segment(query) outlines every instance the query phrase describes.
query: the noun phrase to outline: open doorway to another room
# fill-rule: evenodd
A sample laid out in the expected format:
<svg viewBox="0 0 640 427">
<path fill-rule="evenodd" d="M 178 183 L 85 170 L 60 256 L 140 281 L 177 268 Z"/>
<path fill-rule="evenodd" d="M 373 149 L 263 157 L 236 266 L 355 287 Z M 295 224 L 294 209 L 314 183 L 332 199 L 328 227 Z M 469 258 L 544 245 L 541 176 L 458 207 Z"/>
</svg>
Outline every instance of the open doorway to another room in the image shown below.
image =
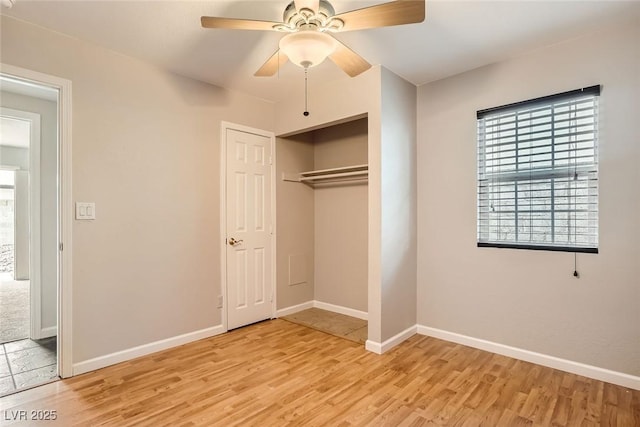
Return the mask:
<svg viewBox="0 0 640 427">
<path fill-rule="evenodd" d="M 53 89 L 2 77 L 0 81 L 0 323 L 0 395 L 28 388 L 58 379 L 57 345 L 58 245 L 58 92 Z"/>
<path fill-rule="evenodd" d="M 28 259 L 24 260 L 24 252 L 20 246 L 23 240 L 24 235 L 16 236 L 17 229 L 16 222 L 16 177 L 21 171 L 15 169 L 11 166 L 2 165 L 3 169 L 0 169 L 0 344 L 29 338 L 30 330 L 29 280 L 27 271 L 26 276 L 20 276 L 24 271 L 24 262 L 28 266 Z M 8 150 L 9 146 L 1 145 L 0 155 Z M 20 244 L 16 247 L 17 236 Z M 16 151 L 23 150 L 16 147 Z M 6 162 L 6 152 L 4 158 Z"/>
</svg>

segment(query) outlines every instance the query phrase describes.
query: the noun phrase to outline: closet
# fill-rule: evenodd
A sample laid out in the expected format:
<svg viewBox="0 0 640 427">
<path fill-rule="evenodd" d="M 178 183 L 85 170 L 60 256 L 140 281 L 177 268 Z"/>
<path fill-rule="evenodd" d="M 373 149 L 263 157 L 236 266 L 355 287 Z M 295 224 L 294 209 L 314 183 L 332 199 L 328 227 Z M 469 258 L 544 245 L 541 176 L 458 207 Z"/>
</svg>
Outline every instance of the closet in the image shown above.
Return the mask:
<svg viewBox="0 0 640 427">
<path fill-rule="evenodd" d="M 363 319 L 367 318 L 368 298 L 368 182 L 368 146 L 368 119 L 364 118 L 276 140 L 277 244 L 277 306 L 279 311 L 292 312 L 299 308 L 315 307 Z"/>
</svg>

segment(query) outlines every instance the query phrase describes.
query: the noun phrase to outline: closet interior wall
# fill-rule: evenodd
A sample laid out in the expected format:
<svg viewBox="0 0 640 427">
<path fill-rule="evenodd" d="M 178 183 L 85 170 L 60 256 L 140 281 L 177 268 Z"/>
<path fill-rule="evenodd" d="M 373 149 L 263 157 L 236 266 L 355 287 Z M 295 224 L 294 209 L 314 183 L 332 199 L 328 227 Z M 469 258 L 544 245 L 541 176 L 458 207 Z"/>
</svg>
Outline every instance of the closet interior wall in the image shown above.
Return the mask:
<svg viewBox="0 0 640 427">
<path fill-rule="evenodd" d="M 368 122 L 365 118 L 285 138 L 278 138 L 276 143 L 277 173 L 277 306 L 279 310 L 314 300 L 366 313 L 368 302 L 368 188 L 366 180 L 350 180 L 339 183 L 309 185 L 281 180 L 283 173 L 297 173 L 307 171 L 368 164 Z"/>
<path fill-rule="evenodd" d="M 289 137 L 276 139 L 276 214 L 277 228 L 276 251 L 276 301 L 278 310 L 298 305 L 314 299 L 314 195 L 313 189 L 304 184 L 284 181 L 281 178 L 283 173 L 312 170 L 314 166 L 313 133 L 305 133 Z"/>
</svg>

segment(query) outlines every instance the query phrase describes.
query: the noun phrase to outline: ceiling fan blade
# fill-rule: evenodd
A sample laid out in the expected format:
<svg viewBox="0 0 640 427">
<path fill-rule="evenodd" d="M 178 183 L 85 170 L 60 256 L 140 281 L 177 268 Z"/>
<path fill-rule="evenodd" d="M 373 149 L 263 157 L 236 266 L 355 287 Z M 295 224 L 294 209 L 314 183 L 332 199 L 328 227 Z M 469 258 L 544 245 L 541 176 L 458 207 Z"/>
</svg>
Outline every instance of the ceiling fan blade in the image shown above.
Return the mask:
<svg viewBox="0 0 640 427">
<path fill-rule="evenodd" d="M 257 70 L 254 76 L 259 77 L 269 77 L 275 75 L 281 66 L 285 64 L 288 60 L 288 58 L 282 51 L 278 50 Z"/>
<path fill-rule="evenodd" d="M 319 10 L 319 0 L 294 0 L 295 6 L 298 11 L 303 8 L 306 8 L 316 12 Z"/>
<path fill-rule="evenodd" d="M 251 20 L 228 18 L 215 17 L 201 16 L 201 23 L 202 27 L 207 28 L 229 29 L 252 30 L 274 30 L 274 26 L 282 24 L 277 22 Z"/>
<path fill-rule="evenodd" d="M 366 60 L 342 43 L 336 39 L 337 46 L 334 52 L 329 56 L 331 60 L 347 74 L 352 77 L 356 76 L 371 68 L 371 65 Z"/>
<path fill-rule="evenodd" d="M 391 2 L 343 13 L 334 17 L 344 21 L 344 27 L 339 31 L 348 31 L 391 26 L 423 22 L 425 18 L 425 0 L 397 0 Z"/>
</svg>

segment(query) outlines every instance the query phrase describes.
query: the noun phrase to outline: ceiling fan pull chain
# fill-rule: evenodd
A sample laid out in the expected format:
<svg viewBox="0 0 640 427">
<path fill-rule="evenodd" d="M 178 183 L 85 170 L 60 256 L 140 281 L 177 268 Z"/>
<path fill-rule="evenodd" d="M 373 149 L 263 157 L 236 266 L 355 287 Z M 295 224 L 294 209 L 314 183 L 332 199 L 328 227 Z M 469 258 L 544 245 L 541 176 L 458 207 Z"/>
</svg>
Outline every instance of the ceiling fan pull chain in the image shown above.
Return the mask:
<svg viewBox="0 0 640 427">
<path fill-rule="evenodd" d="M 308 105 L 308 67 L 304 67 L 305 79 L 305 110 L 303 113 L 304 117 L 309 116 Z"/>
</svg>

